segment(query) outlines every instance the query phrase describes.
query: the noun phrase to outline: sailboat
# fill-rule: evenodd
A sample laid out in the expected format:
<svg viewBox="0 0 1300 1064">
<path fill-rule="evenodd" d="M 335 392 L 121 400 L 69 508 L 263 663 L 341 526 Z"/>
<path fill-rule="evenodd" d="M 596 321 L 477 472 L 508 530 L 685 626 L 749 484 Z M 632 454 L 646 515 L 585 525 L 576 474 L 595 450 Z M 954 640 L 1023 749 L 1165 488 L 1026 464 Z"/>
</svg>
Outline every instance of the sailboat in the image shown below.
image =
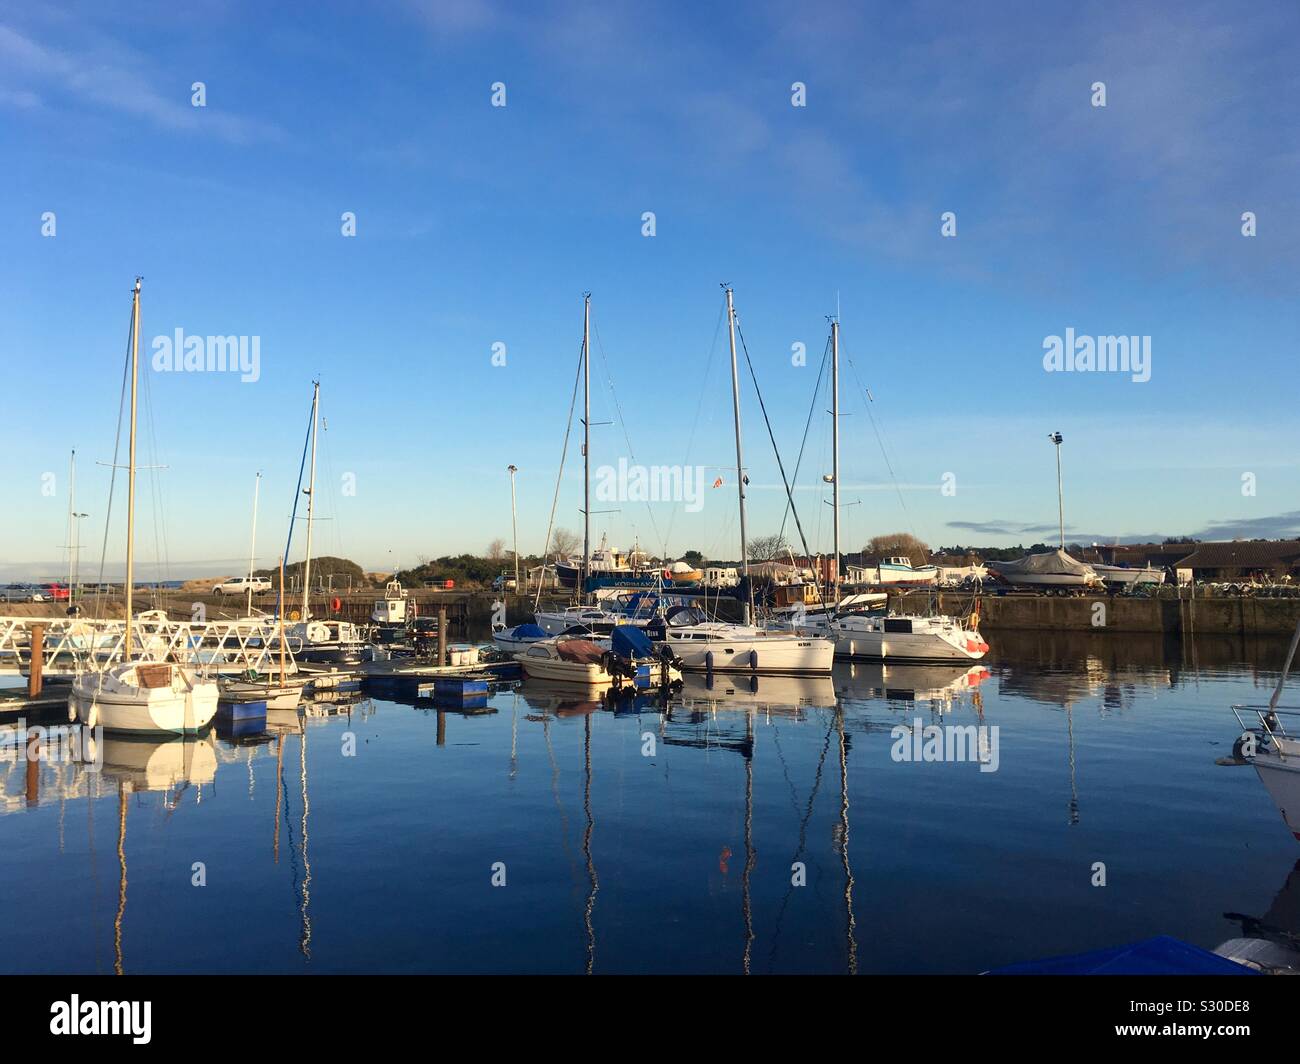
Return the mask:
<svg viewBox="0 0 1300 1064">
<path fill-rule="evenodd" d="M 839 658 L 920 662 L 959 662 L 980 660 L 990 648 L 978 631 L 978 608 L 965 620 L 943 615 L 891 614 L 837 610 L 808 617 L 796 630 L 829 635 L 835 640 L 835 656 Z M 831 322 L 832 371 L 831 376 L 832 402 L 832 496 L 835 575 L 834 599 L 838 607 L 840 602 L 839 443 L 839 321 L 834 317 Z"/>
<path fill-rule="evenodd" d="M 836 643 L 833 639 L 786 629 L 768 629 L 751 624 L 752 601 L 747 598 L 743 607 L 743 624 L 711 621 L 696 607 L 683 606 L 672 609 L 645 630 L 658 645 L 670 648 L 684 670 L 800 674 L 831 673 Z M 729 329 L 742 571 L 741 589 L 751 596 L 746 525 L 746 493 L 742 443 L 740 391 L 737 360 L 734 298 L 732 288 L 724 285 Z"/>
<path fill-rule="evenodd" d="M 219 685 L 202 677 L 193 667 L 178 662 L 135 660 L 133 656 L 134 515 L 135 505 L 138 369 L 141 278 L 137 277 L 134 285 L 131 333 L 131 374 L 125 598 L 125 633 L 121 661 L 102 669 L 79 673 L 74 679 L 69 700 L 69 717 L 88 727 L 102 726 L 108 732 L 195 734 L 207 729 L 217 711 Z"/>
<path fill-rule="evenodd" d="M 358 665 L 369 655 L 369 645 L 356 626 L 348 622 L 333 619 L 313 620 L 309 607 L 312 539 L 314 516 L 315 484 L 320 385 L 318 380 L 314 384 L 311 411 L 309 485 L 307 489 L 306 550 L 303 571 L 303 601 L 301 615 L 288 633 L 301 645 L 294 653 L 300 661 L 335 665 Z"/>
</svg>

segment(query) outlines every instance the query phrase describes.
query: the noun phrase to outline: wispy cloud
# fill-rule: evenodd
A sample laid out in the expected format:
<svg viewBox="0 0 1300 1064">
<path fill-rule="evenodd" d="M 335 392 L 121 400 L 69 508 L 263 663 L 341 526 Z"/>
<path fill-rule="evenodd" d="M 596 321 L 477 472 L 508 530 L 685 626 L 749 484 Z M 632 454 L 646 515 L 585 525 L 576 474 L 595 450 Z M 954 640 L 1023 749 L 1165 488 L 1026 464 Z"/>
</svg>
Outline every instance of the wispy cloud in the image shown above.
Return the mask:
<svg viewBox="0 0 1300 1064">
<path fill-rule="evenodd" d="M 190 105 L 188 84 L 183 94 L 164 95 L 140 72 L 149 65 L 126 49 L 102 37 L 95 45 L 76 51 L 50 47 L 8 25 L 0 24 L 0 106 L 25 109 L 77 106 L 112 110 L 146 121 L 159 128 L 179 132 L 213 135 L 233 143 L 280 139 L 281 131 L 271 123 L 227 113 L 212 105 L 198 109 Z"/>
</svg>

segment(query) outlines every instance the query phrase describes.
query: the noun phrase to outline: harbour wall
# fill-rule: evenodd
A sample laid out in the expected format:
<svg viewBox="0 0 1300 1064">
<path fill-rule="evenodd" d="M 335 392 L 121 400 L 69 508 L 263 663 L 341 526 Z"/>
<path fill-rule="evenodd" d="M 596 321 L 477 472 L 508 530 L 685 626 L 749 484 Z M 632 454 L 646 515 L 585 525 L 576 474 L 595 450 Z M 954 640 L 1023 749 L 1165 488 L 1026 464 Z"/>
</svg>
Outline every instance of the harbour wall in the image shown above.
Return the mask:
<svg viewBox="0 0 1300 1064">
<path fill-rule="evenodd" d="M 1067 597 L 1031 594 L 985 595 L 981 599 L 981 629 L 989 632 L 1014 631 L 1142 632 L 1169 635 L 1214 636 L 1291 635 L 1300 619 L 1300 599 L 1273 599 L 1242 596 L 1182 597 L 1139 597 L 1099 595 Z M 890 596 L 890 607 L 901 612 L 926 612 L 937 597 L 937 612 L 965 616 L 971 611 L 971 593 L 909 593 Z"/>
<path fill-rule="evenodd" d="M 1148 597 L 1113 595 L 1060 596 L 1020 593 L 1000 595 L 986 592 L 980 597 L 981 631 L 1148 633 L 1169 636 L 1290 636 L 1300 619 L 1300 598 L 1258 598 L 1247 596 L 1193 595 L 1182 589 L 1182 597 L 1171 594 Z M 499 601 L 505 604 L 505 624 L 514 625 L 533 618 L 533 596 L 469 590 L 437 591 L 422 589 L 410 592 L 422 616 L 436 615 L 440 606 L 446 606 L 453 638 L 487 638 Z M 890 592 L 889 607 L 895 612 L 942 613 L 966 618 L 974 603 L 970 591 Z M 209 621 L 243 614 L 245 602 L 175 591 L 137 598 L 139 608 L 164 608 L 174 617 L 190 617 L 195 602 L 204 601 Z M 373 589 L 341 596 L 337 612 L 327 598 L 312 606 L 317 615 L 366 623 L 378 592 Z M 0 605 L 0 613 L 23 616 L 64 616 L 66 603 Z M 710 599 L 709 608 L 724 620 L 740 620 L 740 603 L 733 599 Z M 86 615 L 120 616 L 121 602 L 114 595 L 97 610 L 87 601 Z M 561 608 L 566 601 L 545 595 L 542 608 Z M 257 606 L 272 609 L 275 601 L 269 598 Z"/>
</svg>

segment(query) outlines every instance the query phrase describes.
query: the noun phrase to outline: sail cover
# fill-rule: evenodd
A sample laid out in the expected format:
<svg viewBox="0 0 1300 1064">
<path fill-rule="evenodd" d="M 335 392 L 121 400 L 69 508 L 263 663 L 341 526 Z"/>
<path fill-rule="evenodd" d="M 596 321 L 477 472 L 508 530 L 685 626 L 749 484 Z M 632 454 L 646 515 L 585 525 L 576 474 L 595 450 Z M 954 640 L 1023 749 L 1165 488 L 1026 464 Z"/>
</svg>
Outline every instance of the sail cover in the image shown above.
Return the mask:
<svg viewBox="0 0 1300 1064">
<path fill-rule="evenodd" d="M 985 564 L 999 573 L 1034 575 L 1067 575 L 1083 577 L 1095 575 L 1094 571 L 1087 565 L 1076 560 L 1061 549 L 1027 555 L 1023 558 L 1012 561 L 990 561 Z"/>
<path fill-rule="evenodd" d="M 627 625 L 622 625 L 614 628 L 611 635 L 611 645 L 615 654 L 624 659 L 646 658 L 653 656 L 653 647 L 650 641 L 642 630 L 636 627 Z"/>
<path fill-rule="evenodd" d="M 516 639 L 540 639 L 545 638 L 546 633 L 540 626 L 530 623 L 525 623 L 515 627 L 509 634 Z"/>
</svg>

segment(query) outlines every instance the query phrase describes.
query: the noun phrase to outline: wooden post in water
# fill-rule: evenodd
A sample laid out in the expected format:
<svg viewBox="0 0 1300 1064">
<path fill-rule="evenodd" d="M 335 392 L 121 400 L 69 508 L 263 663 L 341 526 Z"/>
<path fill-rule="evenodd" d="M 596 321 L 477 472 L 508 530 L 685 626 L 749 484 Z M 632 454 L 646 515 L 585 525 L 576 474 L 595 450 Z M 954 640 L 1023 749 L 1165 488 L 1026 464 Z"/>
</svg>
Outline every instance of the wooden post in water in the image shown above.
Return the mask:
<svg viewBox="0 0 1300 1064">
<path fill-rule="evenodd" d="M 44 638 L 45 628 L 44 624 L 34 624 L 31 629 L 28 698 L 35 699 L 39 697 L 42 690 L 44 654 Z"/>
<path fill-rule="evenodd" d="M 447 620 L 448 612 L 445 604 L 440 604 L 438 608 L 438 656 L 437 663 L 440 668 L 447 663 Z"/>
</svg>

